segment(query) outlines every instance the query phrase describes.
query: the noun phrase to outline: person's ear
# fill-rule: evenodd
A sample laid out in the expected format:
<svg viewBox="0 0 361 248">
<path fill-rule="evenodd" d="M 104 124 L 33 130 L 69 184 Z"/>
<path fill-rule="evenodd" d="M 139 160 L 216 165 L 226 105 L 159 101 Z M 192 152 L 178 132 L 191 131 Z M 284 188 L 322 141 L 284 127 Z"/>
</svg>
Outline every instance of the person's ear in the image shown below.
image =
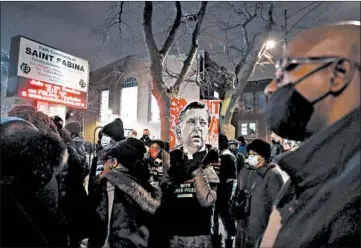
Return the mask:
<svg viewBox="0 0 361 248">
<path fill-rule="evenodd" d="M 331 94 L 336 95 L 338 95 L 343 92 L 343 91 L 351 81 L 353 77 L 355 68 L 354 68 L 353 64 L 349 60 L 343 59 L 341 60 L 340 60 L 334 65 L 333 70 L 333 74 L 330 81 L 330 90 Z"/>
<path fill-rule="evenodd" d="M 111 164 L 112 168 L 114 168 L 118 166 L 118 162 L 116 158 L 112 158 Z"/>
</svg>

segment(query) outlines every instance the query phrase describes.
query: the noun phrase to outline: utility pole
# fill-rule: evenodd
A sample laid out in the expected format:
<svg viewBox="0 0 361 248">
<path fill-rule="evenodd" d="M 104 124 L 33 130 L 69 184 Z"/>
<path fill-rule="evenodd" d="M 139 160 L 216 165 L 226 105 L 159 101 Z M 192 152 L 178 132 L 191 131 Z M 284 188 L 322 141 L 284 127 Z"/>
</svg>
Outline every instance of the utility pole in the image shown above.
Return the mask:
<svg viewBox="0 0 361 248">
<path fill-rule="evenodd" d="M 285 24 L 284 29 L 284 52 L 286 52 L 287 45 L 288 41 L 288 34 L 287 27 L 288 29 L 287 24 L 287 9 L 285 9 L 284 12 L 284 20 Z"/>
</svg>

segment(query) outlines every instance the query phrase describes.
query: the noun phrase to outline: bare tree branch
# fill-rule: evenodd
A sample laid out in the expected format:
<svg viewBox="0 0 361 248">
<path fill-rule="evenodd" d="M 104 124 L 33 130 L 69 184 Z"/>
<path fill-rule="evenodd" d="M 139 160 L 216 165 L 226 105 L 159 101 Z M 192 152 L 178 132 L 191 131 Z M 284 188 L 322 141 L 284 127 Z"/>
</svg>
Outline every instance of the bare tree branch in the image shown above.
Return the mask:
<svg viewBox="0 0 361 248">
<path fill-rule="evenodd" d="M 176 33 L 180 25 L 182 16 L 182 10 L 181 5 L 179 1 L 178 1 L 175 3 L 177 12 L 175 20 L 171 29 L 162 48 L 159 53 L 164 57 L 166 56 L 170 49 L 170 48 L 174 41 L 176 36 Z"/>
<path fill-rule="evenodd" d="M 178 93 L 181 85 L 190 67 L 191 66 L 195 56 L 198 49 L 198 38 L 200 33 L 200 29 L 203 21 L 207 5 L 208 2 L 202 2 L 199 11 L 197 15 L 198 15 L 196 26 L 192 34 L 192 40 L 191 47 L 186 59 L 183 63 L 183 66 L 181 71 L 174 85 L 173 86 L 174 92 Z"/>
<path fill-rule="evenodd" d="M 158 49 L 155 42 L 152 29 L 152 17 L 153 7 L 152 2 L 146 1 L 145 4 L 143 14 L 143 23 L 145 39 L 148 50 L 151 56 L 157 57 L 158 55 Z"/>
<path fill-rule="evenodd" d="M 121 34 L 121 23 L 123 23 L 122 19 L 123 9 L 124 1 L 121 1 L 120 4 L 119 8 L 120 8 L 118 15 L 119 33 L 120 32 Z"/>
</svg>

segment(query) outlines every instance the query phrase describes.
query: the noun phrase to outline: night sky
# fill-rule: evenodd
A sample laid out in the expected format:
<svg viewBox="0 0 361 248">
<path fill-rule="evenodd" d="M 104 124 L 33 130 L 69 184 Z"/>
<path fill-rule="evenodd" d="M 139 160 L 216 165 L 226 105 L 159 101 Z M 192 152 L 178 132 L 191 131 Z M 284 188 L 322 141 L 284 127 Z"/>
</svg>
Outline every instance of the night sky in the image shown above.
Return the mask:
<svg viewBox="0 0 361 248">
<path fill-rule="evenodd" d="M 128 26 L 122 27 L 121 37 L 116 31 L 112 32 L 108 40 L 104 41 L 104 24 L 106 19 L 114 14 L 117 8 L 111 9 L 118 2 L 1 2 L 1 50 L 9 53 L 11 37 L 20 34 L 41 42 L 67 53 L 89 60 L 92 70 L 96 69 L 129 55 L 133 55 L 146 58 L 147 53 L 143 37 L 142 18 L 143 2 L 126 2 L 124 19 Z M 231 19 L 230 11 L 223 8 L 226 3 L 216 2 L 210 2 L 208 6 L 208 13 L 204 22 L 200 39 L 200 50 L 206 49 L 217 62 L 233 70 L 232 60 L 225 55 L 225 33 L 220 30 L 222 21 Z M 315 10 L 299 23 L 298 25 L 311 27 L 320 24 L 345 20 L 360 20 L 360 2 L 327 2 Z M 173 2 L 156 2 L 153 7 L 154 31 L 158 45 L 162 41 L 166 31 L 173 21 L 175 8 Z M 183 25 L 171 50 L 171 54 L 186 53 L 190 42 L 190 33 L 192 26 Z M 290 14 L 311 2 L 277 2 L 275 6 L 276 22 L 283 24 L 283 11 L 286 7 Z M 184 14 L 192 14 L 198 12 L 199 2 L 183 2 L 182 5 Z M 273 70 L 265 68 L 264 72 L 257 70 L 254 79 L 270 77 Z M 228 43 L 240 44 L 239 31 L 235 30 L 229 37 Z M 289 25 L 298 20 L 307 10 L 289 19 Z M 252 27 L 255 31 L 260 28 L 260 23 L 255 21 Z M 233 53 L 233 59 L 239 55 Z M 235 5 L 242 3 L 231 2 Z"/>
</svg>

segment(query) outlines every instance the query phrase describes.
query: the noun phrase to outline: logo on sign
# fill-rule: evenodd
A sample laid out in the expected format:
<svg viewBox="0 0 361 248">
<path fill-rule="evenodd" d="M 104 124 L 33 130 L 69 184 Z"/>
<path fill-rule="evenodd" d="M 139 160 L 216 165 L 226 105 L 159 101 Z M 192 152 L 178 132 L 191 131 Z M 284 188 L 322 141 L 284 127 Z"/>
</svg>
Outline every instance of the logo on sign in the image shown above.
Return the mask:
<svg viewBox="0 0 361 248">
<path fill-rule="evenodd" d="M 82 87 L 80 88 L 85 88 L 86 87 L 86 83 L 82 78 L 79 82 L 79 85 Z"/>
<path fill-rule="evenodd" d="M 26 63 L 22 63 L 20 66 L 21 71 L 26 74 L 27 74 L 31 71 L 31 67 Z"/>
</svg>

